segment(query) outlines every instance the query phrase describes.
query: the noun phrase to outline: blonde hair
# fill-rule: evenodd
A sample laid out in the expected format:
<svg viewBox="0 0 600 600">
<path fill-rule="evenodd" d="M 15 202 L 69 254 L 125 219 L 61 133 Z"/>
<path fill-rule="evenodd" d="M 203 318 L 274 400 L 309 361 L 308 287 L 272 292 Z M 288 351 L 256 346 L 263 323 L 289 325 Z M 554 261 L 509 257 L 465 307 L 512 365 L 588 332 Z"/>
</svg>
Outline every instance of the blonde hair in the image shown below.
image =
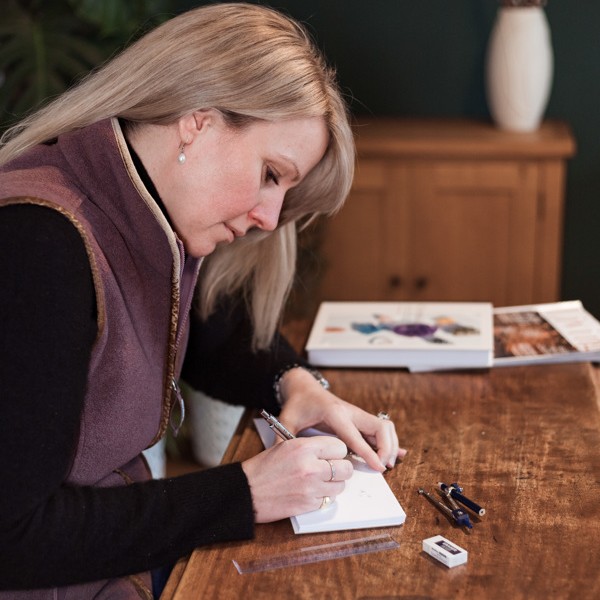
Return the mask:
<svg viewBox="0 0 600 600">
<path fill-rule="evenodd" d="M 7 162 L 35 145 L 109 117 L 119 117 L 131 123 L 170 124 L 191 111 L 204 108 L 219 109 L 232 127 L 242 127 L 256 119 L 271 120 L 317 117 L 324 119 L 329 132 L 329 143 L 324 157 L 299 185 L 286 195 L 278 228 L 272 233 L 254 232 L 230 245 L 220 247 L 204 261 L 199 289 L 199 308 L 204 318 L 211 313 L 222 296 L 241 292 L 245 297 L 254 326 L 254 347 L 267 347 L 278 325 L 282 310 L 293 281 L 296 257 L 296 226 L 299 219 L 337 212 L 348 194 L 354 171 L 354 146 L 346 108 L 335 80 L 335 76 L 303 27 L 293 20 L 270 8 L 242 3 L 226 3 L 200 7 L 179 15 L 148 33 L 70 90 L 5 132 L 0 141 L 0 164 Z"/>
</svg>

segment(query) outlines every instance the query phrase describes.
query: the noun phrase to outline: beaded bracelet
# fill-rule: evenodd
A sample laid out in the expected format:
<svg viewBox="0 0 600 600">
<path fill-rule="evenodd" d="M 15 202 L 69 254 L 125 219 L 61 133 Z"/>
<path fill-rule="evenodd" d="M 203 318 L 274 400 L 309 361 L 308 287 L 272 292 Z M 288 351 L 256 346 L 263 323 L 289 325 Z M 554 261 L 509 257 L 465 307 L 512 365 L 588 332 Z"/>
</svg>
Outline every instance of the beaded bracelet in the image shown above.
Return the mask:
<svg viewBox="0 0 600 600">
<path fill-rule="evenodd" d="M 327 379 L 317 370 L 297 363 L 294 363 L 286 366 L 278 372 L 274 380 L 273 387 L 276 400 L 279 406 L 283 406 L 283 399 L 281 393 L 281 381 L 284 375 L 289 371 L 296 368 L 300 368 L 310 373 L 325 390 L 329 390 L 330 385 Z"/>
</svg>

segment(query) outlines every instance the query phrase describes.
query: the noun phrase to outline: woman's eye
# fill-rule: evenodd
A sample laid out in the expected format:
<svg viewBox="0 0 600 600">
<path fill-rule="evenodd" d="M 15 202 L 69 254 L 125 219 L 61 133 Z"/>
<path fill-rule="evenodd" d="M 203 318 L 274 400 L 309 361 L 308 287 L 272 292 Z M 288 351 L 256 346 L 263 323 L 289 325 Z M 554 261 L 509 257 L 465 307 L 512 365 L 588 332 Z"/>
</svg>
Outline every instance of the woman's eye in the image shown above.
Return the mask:
<svg viewBox="0 0 600 600">
<path fill-rule="evenodd" d="M 278 185 L 279 181 L 279 177 L 277 173 L 270 167 L 267 167 L 266 172 L 265 178 L 267 182 L 271 181 L 277 185 Z"/>
</svg>

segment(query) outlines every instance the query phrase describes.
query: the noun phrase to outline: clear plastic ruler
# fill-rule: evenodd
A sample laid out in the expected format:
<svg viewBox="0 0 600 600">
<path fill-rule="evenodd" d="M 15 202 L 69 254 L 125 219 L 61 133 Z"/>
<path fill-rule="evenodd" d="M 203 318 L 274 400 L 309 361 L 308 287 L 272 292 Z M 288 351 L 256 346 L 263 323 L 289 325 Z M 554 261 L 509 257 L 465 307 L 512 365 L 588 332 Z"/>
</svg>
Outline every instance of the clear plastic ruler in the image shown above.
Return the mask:
<svg viewBox="0 0 600 600">
<path fill-rule="evenodd" d="M 312 546 L 310 546 L 282 554 L 241 561 L 232 560 L 239 574 L 253 573 L 341 558 L 361 554 L 398 548 L 400 544 L 394 540 L 389 534 L 382 534 L 345 541 Z"/>
</svg>

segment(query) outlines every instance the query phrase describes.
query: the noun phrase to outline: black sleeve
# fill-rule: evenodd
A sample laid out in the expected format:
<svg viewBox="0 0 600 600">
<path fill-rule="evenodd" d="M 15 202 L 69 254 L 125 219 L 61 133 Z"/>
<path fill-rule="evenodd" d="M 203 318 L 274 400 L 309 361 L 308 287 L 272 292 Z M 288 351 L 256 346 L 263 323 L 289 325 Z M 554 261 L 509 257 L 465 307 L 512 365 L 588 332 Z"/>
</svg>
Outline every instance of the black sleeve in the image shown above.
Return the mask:
<svg viewBox="0 0 600 600">
<path fill-rule="evenodd" d="M 89 263 L 82 240 L 74 226 L 58 211 L 33 205 L 13 205 L 0 209 L 0 384 L 0 437 L 3 445 L 0 460 L 4 493 L 0 494 L 0 519 L 4 523 L 13 515 L 15 519 L 35 509 L 48 493 L 68 472 L 85 391 L 87 367 L 96 329 L 94 292 Z"/>
<path fill-rule="evenodd" d="M 95 298 L 89 263 L 82 239 L 74 226 L 56 211 L 42 207 L 21 205 L 0 208 L 0 438 L 2 445 L 0 463 L 0 589 L 47 587 L 114 577 L 169 564 L 202 544 L 250 538 L 253 534 L 252 502 L 247 480 L 239 463 L 177 478 L 140 483 L 116 488 L 79 487 L 64 484 L 76 443 L 85 390 L 88 362 L 96 333 Z"/>
<path fill-rule="evenodd" d="M 224 402 L 258 408 L 269 408 L 277 413 L 279 409 L 274 397 L 273 382 L 280 370 L 292 364 L 309 365 L 306 361 L 300 357 L 281 334 L 277 332 L 268 350 L 252 351 L 252 327 L 249 315 L 243 302 L 231 299 L 221 303 L 216 311 L 205 321 L 201 321 L 194 313 L 191 317 L 190 337 L 182 373 L 182 377 L 190 386 Z"/>
</svg>

